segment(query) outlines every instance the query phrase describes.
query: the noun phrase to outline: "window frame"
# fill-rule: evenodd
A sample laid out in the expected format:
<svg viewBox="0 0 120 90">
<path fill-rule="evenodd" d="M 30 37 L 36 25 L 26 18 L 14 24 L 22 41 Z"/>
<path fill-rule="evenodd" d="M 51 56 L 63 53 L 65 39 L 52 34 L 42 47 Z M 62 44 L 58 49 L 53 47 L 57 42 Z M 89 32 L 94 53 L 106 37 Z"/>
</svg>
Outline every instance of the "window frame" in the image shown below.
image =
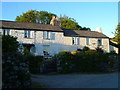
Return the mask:
<svg viewBox="0 0 120 90">
<path fill-rule="evenodd" d="M 72 45 L 79 45 L 80 41 L 79 43 L 80 39 L 79 37 L 72 37 Z"/>
<path fill-rule="evenodd" d="M 30 40 L 31 36 L 31 31 L 29 30 L 24 30 L 24 38 L 29 38 Z"/>
<path fill-rule="evenodd" d="M 102 46 L 102 39 L 99 39 L 97 40 L 98 48 L 99 46 Z M 99 43 L 101 43 L 99 44 Z M 100 41 L 100 42 L 99 42 Z"/>
<path fill-rule="evenodd" d="M 3 31 L 3 35 L 10 35 L 10 29 L 2 29 Z"/>
<path fill-rule="evenodd" d="M 86 45 L 90 45 L 90 38 L 86 38 Z"/>
<path fill-rule="evenodd" d="M 49 31 L 43 31 L 43 39 L 45 39 L 50 40 L 51 32 Z"/>
</svg>

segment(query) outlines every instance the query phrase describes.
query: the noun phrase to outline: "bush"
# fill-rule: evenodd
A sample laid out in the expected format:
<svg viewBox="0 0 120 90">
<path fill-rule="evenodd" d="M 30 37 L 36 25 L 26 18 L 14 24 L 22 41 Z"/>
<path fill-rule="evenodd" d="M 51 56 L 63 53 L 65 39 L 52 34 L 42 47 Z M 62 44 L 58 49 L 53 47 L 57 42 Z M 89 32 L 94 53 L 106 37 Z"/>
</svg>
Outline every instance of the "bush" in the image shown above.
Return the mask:
<svg viewBox="0 0 120 90">
<path fill-rule="evenodd" d="M 72 51 L 71 54 L 75 55 L 76 54 L 80 52 L 81 51 Z"/>
<path fill-rule="evenodd" d="M 96 50 L 98 53 L 103 53 L 104 52 L 102 48 L 97 47 Z"/>
<path fill-rule="evenodd" d="M 2 39 L 2 52 L 8 53 L 6 52 L 10 53 L 8 52 L 12 53 L 16 53 L 18 50 L 19 42 L 18 44 L 17 38 L 16 38 L 12 36 L 6 35 L 4 36 L 3 34 Z"/>
<path fill-rule="evenodd" d="M 60 73 L 64 73 L 77 72 L 106 72 L 108 67 L 110 67 L 110 65 L 112 65 L 112 63 L 113 63 L 109 57 L 111 54 L 110 55 L 106 53 L 96 53 L 96 51 L 94 50 L 90 50 L 86 51 L 86 53 L 80 52 L 76 54 L 72 55 L 73 54 L 69 54 L 67 53 L 61 56 L 58 55 L 60 54 L 57 55 L 56 60 L 60 60 L 60 66 L 61 68 Z M 111 68 L 112 67 L 114 66 L 111 66 Z"/>
<path fill-rule="evenodd" d="M 84 52 L 88 54 L 96 53 L 96 50 L 89 50 L 87 51 Z"/>
<path fill-rule="evenodd" d="M 84 46 L 83 51 L 87 51 L 91 49 L 90 48 L 86 46 Z"/>
<path fill-rule="evenodd" d="M 39 73 L 40 73 L 40 65 L 42 64 L 43 58 L 42 56 L 35 56 L 31 54 L 29 54 L 25 56 L 25 60 L 29 62 L 29 68 L 30 72 L 34 74 Z"/>
<path fill-rule="evenodd" d="M 72 52 L 63 50 L 56 55 L 61 55 L 72 54 L 70 53 Z"/>
<path fill-rule="evenodd" d="M 61 68 L 63 68 L 58 72 L 63 73 L 67 73 L 71 72 L 71 65 L 72 67 L 71 62 L 73 54 L 72 56 L 71 52 L 67 51 L 63 51 L 59 53 L 54 56 L 54 59 L 56 59 L 58 63 L 59 63 Z"/>
<path fill-rule="evenodd" d="M 24 60 L 23 56 L 20 54 L 14 53 L 16 54 L 10 53 L 3 53 L 2 56 L 2 77 L 3 75 L 2 80 L 2 88 L 30 88 L 31 86 L 31 76 L 29 72 L 28 63 L 28 62 Z"/>
</svg>

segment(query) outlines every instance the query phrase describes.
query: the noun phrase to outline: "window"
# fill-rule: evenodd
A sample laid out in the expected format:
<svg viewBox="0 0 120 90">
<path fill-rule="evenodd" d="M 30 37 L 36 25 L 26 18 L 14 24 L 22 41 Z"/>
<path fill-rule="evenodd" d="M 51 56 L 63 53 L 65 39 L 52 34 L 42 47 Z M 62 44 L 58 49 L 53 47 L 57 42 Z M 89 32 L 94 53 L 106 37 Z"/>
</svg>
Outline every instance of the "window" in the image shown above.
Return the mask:
<svg viewBox="0 0 120 90">
<path fill-rule="evenodd" d="M 98 46 L 101 46 L 102 44 L 102 40 L 100 39 L 98 39 Z"/>
<path fill-rule="evenodd" d="M 79 45 L 79 37 L 72 37 L 72 44 L 77 45 Z"/>
<path fill-rule="evenodd" d="M 50 39 L 50 32 L 46 31 L 43 31 L 43 39 Z"/>
<path fill-rule="evenodd" d="M 24 33 L 24 38 L 30 38 L 31 34 L 30 36 L 31 32 L 27 30 L 25 30 Z"/>
<path fill-rule="evenodd" d="M 49 45 L 43 45 L 43 54 L 45 55 L 49 55 L 50 47 Z"/>
<path fill-rule="evenodd" d="M 89 45 L 90 43 L 90 42 L 89 38 L 86 38 L 86 45 Z"/>
<path fill-rule="evenodd" d="M 8 29 L 4 29 L 3 31 L 3 35 L 10 35 L 10 30 Z"/>
</svg>

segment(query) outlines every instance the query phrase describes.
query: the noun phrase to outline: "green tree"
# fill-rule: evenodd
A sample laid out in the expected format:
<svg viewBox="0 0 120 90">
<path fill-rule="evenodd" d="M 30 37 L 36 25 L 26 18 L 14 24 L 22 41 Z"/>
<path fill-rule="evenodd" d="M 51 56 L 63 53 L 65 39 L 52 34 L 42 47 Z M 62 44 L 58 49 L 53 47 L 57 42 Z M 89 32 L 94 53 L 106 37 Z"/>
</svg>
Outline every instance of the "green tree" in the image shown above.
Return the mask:
<svg viewBox="0 0 120 90">
<path fill-rule="evenodd" d="M 21 22 L 32 22 L 36 23 L 37 17 L 37 11 L 33 10 L 31 10 L 27 11 L 27 12 L 22 14 L 22 15 L 16 17 L 16 21 Z"/>
<path fill-rule="evenodd" d="M 60 17 L 61 23 L 61 27 L 67 29 L 69 29 L 80 30 L 82 27 L 78 25 L 78 23 L 72 18 L 66 17 L 68 16 L 65 16 L 61 17 L 63 16 Z"/>
<path fill-rule="evenodd" d="M 115 33 L 115 37 L 114 41 L 116 41 L 119 45 L 120 43 L 120 22 L 117 26 Z"/>
<path fill-rule="evenodd" d="M 13 53 L 17 52 L 19 44 L 17 41 L 17 38 L 16 38 L 12 36 L 6 35 L 4 36 L 3 34 L 2 39 L 2 52 L 4 53 L 5 52 L 6 53 L 11 52 L 9 53 Z"/>
<path fill-rule="evenodd" d="M 21 15 L 16 17 L 16 21 L 21 22 L 31 22 L 38 23 L 49 24 L 51 19 L 52 19 L 52 16 L 57 16 L 55 14 L 47 12 L 48 11 L 38 11 L 34 10 L 30 10 L 26 12 Z"/>
<path fill-rule="evenodd" d="M 64 15 L 62 18 L 62 16 L 60 17 L 61 23 L 61 27 L 67 29 L 81 30 L 90 30 L 90 28 L 83 27 L 83 28 L 78 24 L 74 18 L 69 18 L 69 17 Z"/>
</svg>

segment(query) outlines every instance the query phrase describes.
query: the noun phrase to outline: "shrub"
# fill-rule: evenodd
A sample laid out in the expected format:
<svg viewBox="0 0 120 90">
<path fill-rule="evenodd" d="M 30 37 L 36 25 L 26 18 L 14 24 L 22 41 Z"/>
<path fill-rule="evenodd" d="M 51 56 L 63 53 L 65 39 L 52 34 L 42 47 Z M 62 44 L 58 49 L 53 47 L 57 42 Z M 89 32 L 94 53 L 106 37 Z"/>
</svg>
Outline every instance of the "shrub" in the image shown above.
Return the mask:
<svg viewBox="0 0 120 90">
<path fill-rule="evenodd" d="M 88 54 L 96 53 L 96 50 L 89 50 L 87 51 L 84 52 Z"/>
<path fill-rule="evenodd" d="M 64 54 L 63 56 L 59 57 L 59 54 L 56 58 L 60 57 L 59 58 L 60 62 L 61 69 L 62 68 L 60 72 L 63 73 L 78 72 L 103 72 L 107 71 L 107 67 L 111 65 L 109 64 L 112 64 L 112 61 L 110 59 L 108 54 L 106 53 L 97 53 L 95 52 L 97 51 L 93 50 L 88 51 L 90 50 L 86 51 L 86 53 L 80 52 L 76 54 L 72 55 L 73 54 Z"/>
<path fill-rule="evenodd" d="M 102 48 L 98 47 L 97 46 L 96 51 L 99 53 L 103 53 L 104 52 Z"/>
<path fill-rule="evenodd" d="M 56 55 L 61 55 L 72 54 L 70 53 L 72 52 L 63 50 Z"/>
<path fill-rule="evenodd" d="M 86 46 L 84 46 L 83 51 L 87 51 L 91 49 L 90 48 Z"/>
<path fill-rule="evenodd" d="M 75 55 L 76 54 L 80 52 L 81 51 L 72 51 L 71 54 Z"/>
<path fill-rule="evenodd" d="M 18 44 L 17 38 L 14 37 L 9 35 L 5 35 L 5 37 L 3 34 L 2 39 L 2 52 L 8 53 L 6 52 L 15 53 L 18 51 L 19 42 Z"/>
<path fill-rule="evenodd" d="M 2 80 L 2 88 L 30 88 L 31 86 L 31 76 L 29 72 L 28 63 L 29 62 L 25 61 L 22 55 L 15 53 L 16 54 L 10 53 L 3 53 L 2 56 L 2 77 L 3 75 Z"/>
<path fill-rule="evenodd" d="M 68 73 L 71 72 L 71 62 L 73 54 L 72 56 L 71 52 L 67 51 L 63 51 L 61 52 L 56 55 L 55 54 L 54 60 L 56 57 L 57 63 L 58 61 L 62 69 L 58 72 L 64 73 Z"/>
<path fill-rule="evenodd" d="M 39 73 L 40 73 L 40 65 L 42 64 L 43 58 L 42 56 L 35 56 L 31 54 L 29 54 L 25 56 L 25 60 L 29 62 L 29 68 L 30 72 L 34 74 Z"/>
</svg>

